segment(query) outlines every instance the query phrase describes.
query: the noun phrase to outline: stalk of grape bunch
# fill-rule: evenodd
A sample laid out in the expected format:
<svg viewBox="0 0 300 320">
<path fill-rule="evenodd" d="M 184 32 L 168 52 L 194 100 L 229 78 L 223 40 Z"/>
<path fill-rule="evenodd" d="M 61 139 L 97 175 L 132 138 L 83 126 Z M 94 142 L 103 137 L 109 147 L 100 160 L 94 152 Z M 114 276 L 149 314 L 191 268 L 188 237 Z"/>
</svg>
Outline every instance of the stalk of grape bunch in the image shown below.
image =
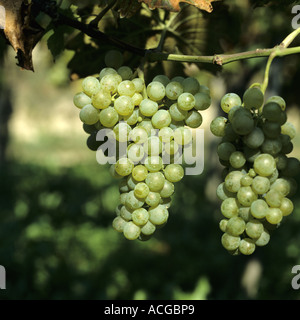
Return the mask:
<svg viewBox="0 0 300 320">
<path fill-rule="evenodd" d="M 115 211 L 116 215 L 112 223 L 113 228 L 124 235 L 126 239 L 133 240 L 138 239 L 143 241 L 151 238 L 155 231 L 165 225 L 169 218 L 170 208 L 175 190 L 175 186 L 184 176 L 184 149 L 193 145 L 193 135 L 192 130 L 200 127 L 203 120 L 201 112 L 210 106 L 211 100 L 208 87 L 201 85 L 194 77 L 177 77 L 170 79 L 165 75 L 157 75 L 147 85 L 142 78 L 135 77 L 136 71 L 123 64 L 123 55 L 114 50 L 107 53 L 105 59 L 106 67 L 100 71 L 99 76 L 95 77 L 89 76 L 82 81 L 82 91 L 74 95 L 74 105 L 80 109 L 79 117 L 83 124 L 84 131 L 88 133 L 87 145 L 91 150 L 96 151 L 102 150 L 103 156 L 111 153 L 102 149 L 106 142 L 98 140 L 98 134 L 100 129 L 108 129 L 112 147 L 116 145 L 115 161 L 110 168 L 111 175 L 119 180 L 120 202 Z"/>
<path fill-rule="evenodd" d="M 283 98 L 275 96 L 266 99 L 259 86 L 254 85 L 245 91 L 242 100 L 236 93 L 228 93 L 221 99 L 221 107 L 226 116 L 217 116 L 211 123 L 210 128 L 212 133 L 221 139 L 217 148 L 217 152 L 220 162 L 224 166 L 223 175 L 224 181 L 217 187 L 217 196 L 222 202 L 220 207 L 223 218 L 220 222 L 220 228 L 223 233 L 221 240 L 222 246 L 232 254 L 238 254 L 251 255 L 256 249 L 269 243 L 271 234 L 294 209 L 291 198 L 296 192 L 297 184 L 293 178 L 300 170 L 299 160 L 289 155 L 293 149 L 292 141 L 296 133 L 294 125 L 287 121 L 286 104 Z"/>
</svg>

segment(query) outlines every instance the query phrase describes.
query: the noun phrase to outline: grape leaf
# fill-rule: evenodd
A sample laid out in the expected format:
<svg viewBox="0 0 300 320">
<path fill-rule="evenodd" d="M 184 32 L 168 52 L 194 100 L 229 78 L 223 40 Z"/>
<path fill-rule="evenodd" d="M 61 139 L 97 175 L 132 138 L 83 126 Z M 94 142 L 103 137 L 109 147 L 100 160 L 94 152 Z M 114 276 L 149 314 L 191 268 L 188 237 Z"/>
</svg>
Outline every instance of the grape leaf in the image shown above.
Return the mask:
<svg viewBox="0 0 300 320">
<path fill-rule="evenodd" d="M 31 5 L 25 4 L 24 0 L 0 0 L 0 5 L 4 7 L 5 11 L 5 20 L 4 33 L 7 39 L 17 54 L 18 65 L 25 69 L 33 71 L 32 54 L 33 49 L 37 43 L 41 38 L 43 34 L 43 29 L 32 19 L 31 14 Z"/>
<path fill-rule="evenodd" d="M 202 10 L 209 12 L 209 13 L 213 11 L 213 8 L 211 2 L 216 1 L 221 1 L 219 0 L 169 0 L 138 0 L 139 2 L 143 2 L 148 5 L 150 9 L 160 8 L 171 11 L 180 11 L 180 2 L 184 2 L 194 6 Z"/>
</svg>

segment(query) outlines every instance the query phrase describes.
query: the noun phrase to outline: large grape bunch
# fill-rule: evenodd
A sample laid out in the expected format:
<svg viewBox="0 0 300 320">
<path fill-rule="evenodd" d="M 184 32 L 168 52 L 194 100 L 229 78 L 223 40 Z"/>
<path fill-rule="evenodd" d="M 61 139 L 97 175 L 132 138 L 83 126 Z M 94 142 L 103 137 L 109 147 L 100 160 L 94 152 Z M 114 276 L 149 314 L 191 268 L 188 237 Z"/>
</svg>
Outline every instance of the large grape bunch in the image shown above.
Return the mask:
<svg viewBox="0 0 300 320">
<path fill-rule="evenodd" d="M 175 188 L 174 184 L 180 181 L 184 176 L 183 162 L 177 160 L 182 159 L 183 150 L 193 144 L 193 134 L 190 128 L 195 129 L 201 125 L 203 120 L 200 111 L 209 108 L 211 101 L 208 87 L 202 85 L 193 77 L 182 77 L 178 76 L 170 80 L 166 75 L 155 76 L 148 85 L 129 67 L 123 64 L 123 55 L 116 51 L 109 51 L 105 57 L 106 67 L 100 71 L 99 76 L 89 76 L 82 80 L 82 91 L 74 95 L 74 105 L 80 109 L 79 117 L 83 123 L 83 128 L 89 135 L 87 142 L 89 149 L 97 151 L 104 141 L 97 141 L 97 133 L 104 128 L 110 128 L 110 139 L 116 139 L 117 145 L 126 144 L 125 153 L 117 153 L 116 162 L 111 165 L 110 172 L 114 177 L 119 179 L 120 203 L 116 209 L 116 216 L 113 220 L 112 225 L 115 230 L 121 233 L 129 240 L 149 240 L 157 229 L 165 225 L 169 217 L 169 209 Z"/>
<path fill-rule="evenodd" d="M 293 149 L 292 139 L 296 136 L 296 130 L 292 123 L 287 122 L 286 104 L 283 98 L 276 96 L 271 96 L 264 104 L 265 98 L 259 86 L 253 85 L 244 92 L 243 101 L 236 93 L 228 93 L 221 99 L 221 107 L 227 116 L 218 116 L 211 123 L 211 132 L 222 139 L 217 147 L 217 153 L 221 164 L 225 167 L 223 173 L 223 182 L 217 187 L 217 195 L 221 202 L 221 212 L 223 216 L 219 225 L 222 232 L 221 242 L 224 248 L 233 254 L 251 255 L 256 248 L 267 245 L 270 239 L 271 232 L 281 224 L 282 220 L 293 212 L 293 203 L 290 198 L 296 193 L 297 184 L 293 178 L 299 171 L 300 167 L 298 158 L 287 156 Z"/>
</svg>

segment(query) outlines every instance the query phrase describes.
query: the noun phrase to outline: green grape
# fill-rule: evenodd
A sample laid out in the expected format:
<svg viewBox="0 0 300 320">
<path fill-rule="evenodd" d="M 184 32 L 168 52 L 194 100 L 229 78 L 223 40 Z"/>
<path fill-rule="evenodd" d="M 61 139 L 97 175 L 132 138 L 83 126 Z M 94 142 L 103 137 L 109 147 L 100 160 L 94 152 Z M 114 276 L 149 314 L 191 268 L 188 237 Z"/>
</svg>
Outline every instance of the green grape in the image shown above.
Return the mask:
<svg viewBox="0 0 300 320">
<path fill-rule="evenodd" d="M 156 207 L 160 202 L 160 200 L 161 198 L 159 193 L 150 191 L 148 195 L 145 199 L 146 204 L 150 206 L 151 207 Z"/>
<path fill-rule="evenodd" d="M 141 113 L 145 116 L 150 117 L 154 115 L 157 111 L 158 110 L 158 106 L 157 102 L 153 101 L 149 99 L 145 99 L 140 103 L 139 108 Z"/>
<path fill-rule="evenodd" d="M 253 178 L 248 175 L 244 175 L 241 180 L 241 185 L 244 186 L 251 186 L 253 181 Z"/>
<path fill-rule="evenodd" d="M 143 96 L 139 93 L 134 93 L 134 94 L 131 98 L 133 102 L 133 103 L 135 106 L 139 106 L 140 104 L 143 100 Z"/>
<path fill-rule="evenodd" d="M 251 186 L 253 191 L 257 194 L 260 195 L 262 195 L 269 191 L 270 187 L 270 181 L 267 177 L 257 176 L 255 177 L 254 178 Z"/>
<path fill-rule="evenodd" d="M 228 191 L 225 187 L 225 183 L 223 181 L 217 188 L 216 193 L 217 197 L 221 200 L 223 201 L 224 200 L 231 197 L 232 199 L 235 195 L 235 194 Z"/>
<path fill-rule="evenodd" d="M 231 123 L 233 119 L 235 114 L 238 110 L 238 112 L 243 112 L 243 110 L 245 110 L 242 106 L 238 105 L 237 105 L 233 107 L 229 110 L 228 115 L 228 119 Z M 249 113 L 248 114 L 249 116 Z"/>
<path fill-rule="evenodd" d="M 119 183 L 119 191 L 122 193 L 127 193 L 131 190 L 130 189 L 127 183 L 127 179 L 123 179 L 125 178 L 121 176 L 123 178 Z M 115 164 L 113 164 L 112 167 L 115 167 Z"/>
<path fill-rule="evenodd" d="M 236 198 L 228 198 L 224 200 L 221 205 L 221 211 L 224 217 L 228 218 L 229 219 L 233 217 L 238 215 L 239 204 Z"/>
<path fill-rule="evenodd" d="M 103 89 L 100 89 L 97 93 L 92 96 L 92 104 L 95 108 L 100 109 L 104 109 L 108 107 L 111 103 L 112 99 L 110 93 L 107 91 Z"/>
<path fill-rule="evenodd" d="M 280 152 L 282 148 L 282 144 L 279 138 L 275 139 L 265 139 L 262 145 L 261 146 L 261 150 L 263 153 L 267 153 L 273 156 L 277 155 Z"/>
<path fill-rule="evenodd" d="M 132 171 L 132 176 L 135 180 L 140 182 L 145 180 L 148 174 L 148 172 L 147 168 L 143 165 L 138 165 L 134 167 Z"/>
<path fill-rule="evenodd" d="M 249 176 L 253 178 L 256 177 L 256 173 L 254 169 L 252 168 L 250 168 L 248 172 Z"/>
<path fill-rule="evenodd" d="M 165 167 L 164 172 L 165 176 L 167 180 L 173 183 L 179 182 L 184 176 L 184 170 L 182 166 L 178 164 L 170 164 Z"/>
<path fill-rule="evenodd" d="M 120 75 L 123 81 L 126 80 L 130 80 L 131 76 L 132 78 L 133 73 L 131 68 L 127 66 L 121 66 L 121 67 L 117 69 L 118 74 Z"/>
<path fill-rule="evenodd" d="M 137 124 L 139 117 L 140 113 L 139 115 L 139 108 L 135 108 L 132 113 L 131 115 L 121 117 L 123 118 L 123 122 L 124 120 L 128 125 L 133 126 Z"/>
<path fill-rule="evenodd" d="M 83 91 L 86 95 L 91 96 L 97 93 L 100 89 L 100 84 L 98 79 L 92 76 L 89 76 L 84 79 L 83 79 L 82 83 L 82 87 Z"/>
<path fill-rule="evenodd" d="M 132 190 L 128 192 L 125 202 L 125 206 L 130 210 L 135 210 L 140 208 L 144 205 L 144 201 L 143 200 L 136 197 L 133 190 Z"/>
<path fill-rule="evenodd" d="M 80 92 L 76 94 L 75 95 L 73 98 L 73 102 L 76 107 L 80 109 L 81 109 L 85 106 L 91 104 L 92 102 L 91 98 L 86 94 L 84 92 Z"/>
<path fill-rule="evenodd" d="M 193 77 L 188 77 L 184 79 L 182 83 L 184 93 L 185 92 L 186 92 L 190 93 L 194 95 L 200 90 L 200 85 L 197 79 Z"/>
<path fill-rule="evenodd" d="M 253 217 L 250 210 L 250 207 L 239 207 L 238 214 L 238 216 L 242 218 L 245 222 L 249 222 L 249 221 L 254 218 Z"/>
<path fill-rule="evenodd" d="M 132 219 L 132 211 L 128 210 L 125 205 L 126 203 L 126 197 L 125 200 L 123 201 L 125 201 L 123 206 L 122 206 L 120 211 L 120 215 L 122 218 L 123 219 L 126 221 L 131 221 Z M 127 195 L 126 196 L 127 198 Z"/>
<path fill-rule="evenodd" d="M 256 219 L 253 219 L 246 223 L 246 227 L 245 230 L 248 236 L 253 239 L 257 239 L 260 237 L 264 230 L 264 228 L 263 223 Z"/>
<path fill-rule="evenodd" d="M 227 224 L 229 220 L 227 219 L 222 219 L 219 223 L 219 227 L 222 232 L 225 232 Z"/>
<path fill-rule="evenodd" d="M 210 129 L 213 134 L 214 135 L 218 137 L 224 137 L 226 133 L 225 129 L 227 125 L 226 124 L 227 120 L 225 117 L 219 116 L 212 121 L 210 125 Z"/>
<path fill-rule="evenodd" d="M 250 148 L 255 149 L 259 147 L 263 144 L 265 137 L 263 132 L 259 127 L 255 127 L 249 134 L 243 137 L 243 142 Z"/>
<path fill-rule="evenodd" d="M 128 186 L 130 190 L 134 190 L 135 187 L 138 183 L 139 182 L 135 180 L 132 176 L 132 174 L 131 174 L 127 176 L 126 181 Z"/>
<path fill-rule="evenodd" d="M 183 93 L 178 97 L 177 102 L 178 106 L 180 109 L 188 111 L 194 108 L 195 106 L 195 97 L 190 93 L 184 92 L 186 93 Z"/>
<path fill-rule="evenodd" d="M 144 165 L 148 170 L 150 172 L 155 172 L 160 171 L 163 167 L 163 162 L 161 157 L 159 156 L 148 156 L 144 161 Z"/>
<path fill-rule="evenodd" d="M 118 76 L 119 75 L 105 75 L 100 81 L 101 88 L 104 90 L 108 91 L 112 95 L 116 93 L 117 91 L 118 86 L 121 80 Z"/>
<path fill-rule="evenodd" d="M 263 246 L 267 245 L 269 243 L 270 239 L 270 234 L 269 232 L 265 227 L 264 230 L 261 235 L 258 239 L 255 239 L 255 245 L 260 247 Z"/>
<path fill-rule="evenodd" d="M 242 234 L 244 232 L 246 224 L 244 220 L 242 218 L 235 216 L 233 217 L 232 217 L 228 220 L 226 228 L 226 233 L 227 233 L 233 236 L 238 236 Z"/>
<path fill-rule="evenodd" d="M 226 113 L 230 113 L 229 112 L 233 107 L 237 106 L 241 106 L 242 104 L 241 98 L 236 94 L 234 93 L 228 93 L 224 95 L 221 100 L 221 106 L 222 110 Z"/>
<path fill-rule="evenodd" d="M 172 120 L 169 126 L 172 130 L 175 130 L 180 128 L 184 126 L 185 125 L 184 121 L 178 121 Z"/>
<path fill-rule="evenodd" d="M 166 143 L 170 142 L 173 138 L 173 130 L 169 127 L 165 127 L 159 130 L 159 134 L 158 135 L 161 141 L 165 143 Z"/>
<path fill-rule="evenodd" d="M 270 223 L 274 225 L 280 223 L 283 217 L 281 210 L 278 208 L 270 208 L 266 216 L 266 220 Z"/>
<path fill-rule="evenodd" d="M 91 134 L 88 138 L 86 142 L 88 148 L 93 151 L 97 151 L 99 147 L 102 143 L 102 142 L 96 140 L 97 133 L 95 132 Z"/>
<path fill-rule="evenodd" d="M 286 103 L 282 97 L 278 96 L 273 96 L 269 98 L 266 102 L 267 105 L 270 102 L 272 102 L 277 103 L 281 108 L 283 112 L 286 108 Z"/>
<path fill-rule="evenodd" d="M 247 255 L 252 255 L 255 250 L 256 246 L 254 240 L 249 238 L 245 238 L 241 240 L 239 246 L 239 250 L 242 254 Z"/>
<path fill-rule="evenodd" d="M 266 154 L 260 154 L 254 161 L 254 168 L 255 172 L 261 176 L 265 176 L 263 177 L 269 176 L 273 173 L 276 168 L 276 164 L 275 160 L 272 155 Z"/>
<path fill-rule="evenodd" d="M 243 96 L 243 99 L 244 107 L 248 109 L 259 109 L 262 107 L 264 100 L 264 95 L 262 91 L 257 87 L 251 87 L 246 90 Z"/>
<path fill-rule="evenodd" d="M 290 185 L 288 181 L 284 178 L 279 178 L 271 185 L 270 189 L 273 190 L 277 191 L 283 197 L 289 195 L 290 191 Z"/>
<path fill-rule="evenodd" d="M 270 139 L 274 139 L 278 138 L 281 132 L 281 127 L 279 123 L 275 122 L 271 122 L 267 120 L 263 123 L 262 128 L 263 132 L 266 137 Z"/>
<path fill-rule="evenodd" d="M 282 144 L 281 153 L 284 154 L 288 154 L 292 152 L 293 150 L 293 143 L 291 141 L 290 137 L 288 135 L 282 134 L 279 137 L 280 141 L 281 139 Z"/>
<path fill-rule="evenodd" d="M 211 98 L 209 94 L 204 92 L 199 92 L 194 95 L 195 103 L 194 108 L 199 111 L 203 111 L 208 109 L 210 107 L 211 103 Z"/>
<path fill-rule="evenodd" d="M 124 60 L 123 58 L 123 54 L 120 52 L 116 50 L 109 50 L 105 55 L 104 60 L 107 67 L 111 67 L 112 68 L 117 69 L 121 66 L 122 66 Z"/>
<path fill-rule="evenodd" d="M 131 81 L 134 83 L 136 90 L 137 94 L 138 93 L 142 92 L 145 86 L 145 84 L 143 80 L 139 78 L 135 78 Z"/>
<path fill-rule="evenodd" d="M 182 127 L 178 127 L 180 128 L 175 129 L 173 136 L 174 136 L 174 141 L 179 145 L 188 145 L 192 140 L 193 139 L 192 132 L 189 128 Z"/>
<path fill-rule="evenodd" d="M 285 197 L 281 200 L 281 204 L 279 208 L 281 212 L 284 217 L 289 215 L 293 212 L 294 208 L 293 202 L 289 199 Z"/>
<path fill-rule="evenodd" d="M 150 136 L 151 132 L 154 128 L 152 124 L 152 121 L 149 119 L 146 118 L 144 119 L 139 123 L 139 127 L 141 127 L 146 130 L 148 136 Z"/>
<path fill-rule="evenodd" d="M 262 115 L 268 120 L 273 122 L 277 122 L 281 121 L 282 113 L 283 112 L 279 104 L 272 102 L 268 102 L 270 103 L 265 104 L 262 111 Z"/>
<path fill-rule="evenodd" d="M 236 110 L 236 111 L 231 122 L 233 130 L 238 134 L 241 135 L 248 135 L 253 130 L 254 126 L 254 121 L 251 114 L 249 110 L 243 108 Z M 249 111 L 250 115 L 246 112 L 247 111 Z"/>
<path fill-rule="evenodd" d="M 83 130 L 86 132 L 84 133 L 91 134 L 95 133 L 97 129 L 96 130 L 95 125 L 88 125 L 84 123 L 83 124 Z"/>
<path fill-rule="evenodd" d="M 130 144 L 127 149 L 127 155 L 128 159 L 130 159 L 133 163 L 137 163 L 141 161 L 144 157 L 145 155 L 145 151 L 143 146 L 139 144 L 133 144 L 135 143 L 131 144 Z"/>
<path fill-rule="evenodd" d="M 252 216 L 257 219 L 261 219 L 265 218 L 268 212 L 269 208 L 267 203 L 262 199 L 258 199 L 254 201 L 253 201 L 250 208 Z"/>
<path fill-rule="evenodd" d="M 173 78 L 172 77 L 171 82 L 178 82 L 182 84 L 185 78 L 181 76 L 177 76 Z"/>
<path fill-rule="evenodd" d="M 162 153 L 162 143 L 158 136 L 153 136 L 153 135 L 148 138 L 146 143 L 145 144 L 145 148 L 147 151 L 148 155 L 155 156 L 157 156 Z"/>
<path fill-rule="evenodd" d="M 117 231 L 118 232 L 122 233 L 127 222 L 122 218 L 123 217 L 118 216 L 113 220 L 112 225 L 113 229 Z"/>
<path fill-rule="evenodd" d="M 294 157 L 289 157 L 287 160 L 287 164 L 284 170 L 282 170 L 281 174 L 287 177 L 290 177 L 297 176 L 300 171 L 300 163 L 298 159 Z"/>
<path fill-rule="evenodd" d="M 141 232 L 141 228 L 135 224 L 131 221 L 125 224 L 123 231 L 123 233 L 126 239 L 130 240 L 134 240 L 138 238 L 139 237 Z"/>
<path fill-rule="evenodd" d="M 179 149 L 179 146 L 177 142 L 173 140 L 172 141 L 165 143 L 163 147 L 164 152 L 169 155 L 173 155 L 177 153 Z"/>
<path fill-rule="evenodd" d="M 257 199 L 257 195 L 253 192 L 252 188 L 248 186 L 249 187 L 242 187 L 238 190 L 237 194 L 237 198 L 239 202 L 242 206 L 248 207 Z"/>
<path fill-rule="evenodd" d="M 280 154 L 282 153 L 278 154 L 276 158 L 275 157 L 276 165 L 276 166 L 278 170 L 282 170 L 286 168 L 287 164 L 287 156 L 284 154 Z"/>
<path fill-rule="evenodd" d="M 99 80 L 101 80 L 104 76 L 109 75 L 117 75 L 117 71 L 113 68 L 111 67 L 108 67 L 104 68 L 100 71 L 99 76 Z"/>
<path fill-rule="evenodd" d="M 166 75 L 158 75 L 154 77 L 152 81 L 153 82 L 159 82 L 164 85 L 165 88 L 168 84 L 169 84 L 170 80 Z"/>
<path fill-rule="evenodd" d="M 247 162 L 254 163 L 255 159 L 261 154 L 261 152 L 259 148 L 255 149 L 252 149 L 246 146 L 245 146 L 243 150 L 244 156 L 245 154 L 246 160 Z"/>
<path fill-rule="evenodd" d="M 220 143 L 217 148 L 217 152 L 218 156 L 221 160 L 225 160 L 226 161 L 230 159 L 231 154 L 233 154 L 236 150 L 235 146 L 232 143 L 228 142 L 222 142 L 224 143 Z"/>
<path fill-rule="evenodd" d="M 129 80 L 124 80 L 118 85 L 117 90 L 118 94 L 122 96 L 123 95 L 132 97 L 136 91 L 135 86 L 133 82 Z"/>
<path fill-rule="evenodd" d="M 147 236 L 149 236 L 153 234 L 156 230 L 156 226 L 148 220 L 146 224 L 141 228 L 141 233 Z"/>
<path fill-rule="evenodd" d="M 163 205 L 157 205 L 159 206 L 149 208 L 149 220 L 152 224 L 157 225 L 162 225 L 167 222 L 169 215 L 168 209 Z"/>
<path fill-rule="evenodd" d="M 185 120 L 188 114 L 188 111 L 184 110 L 183 110 L 179 108 L 177 103 L 175 103 L 170 106 L 169 111 L 170 114 L 172 119 L 176 121 L 180 121 Z"/>
<path fill-rule="evenodd" d="M 132 129 L 129 134 L 129 140 L 132 141 L 137 144 L 143 144 L 147 141 L 148 137 L 148 134 L 145 128 L 139 126 Z"/>
<path fill-rule="evenodd" d="M 128 140 L 129 135 L 131 130 L 132 130 L 130 126 L 126 123 L 125 122 L 121 122 L 117 124 L 116 125 L 113 129 L 114 134 L 115 132 L 115 137 L 117 141 L 122 142 L 127 142 Z"/>
<path fill-rule="evenodd" d="M 121 193 L 119 198 L 121 199 L 119 199 L 121 204 L 125 206 L 126 196 L 127 198 L 127 192 L 123 192 L 125 193 Z"/>
<path fill-rule="evenodd" d="M 107 107 L 109 108 L 104 109 L 100 112 L 99 119 L 101 124 L 105 127 L 109 128 L 115 126 L 115 125 L 119 120 L 119 116 L 117 112 L 114 107 Z"/>
<path fill-rule="evenodd" d="M 175 188 L 173 183 L 167 180 L 165 180 L 164 185 L 161 191 L 160 190 L 160 194 L 161 198 L 168 198 L 172 196 L 174 192 Z"/>
<path fill-rule="evenodd" d="M 130 159 L 126 158 L 120 158 L 115 165 L 115 169 L 117 173 L 121 176 L 127 176 L 132 172 L 134 165 L 132 161 Z"/>
<path fill-rule="evenodd" d="M 283 197 L 282 194 L 277 191 L 273 189 L 272 189 L 266 193 L 265 198 L 266 201 L 270 207 L 280 207 L 281 203 Z"/>
<path fill-rule="evenodd" d="M 193 128 L 197 128 L 202 124 L 203 120 L 203 119 L 200 113 L 196 111 L 192 110 L 190 112 L 189 110 L 187 117 L 185 119 L 185 124 L 190 127 Z"/>
<path fill-rule="evenodd" d="M 154 101 L 158 101 L 162 100 L 165 96 L 166 92 L 165 90 L 165 86 L 161 83 L 157 81 L 154 81 L 147 85 L 147 94 L 150 99 Z"/>
<path fill-rule="evenodd" d="M 99 119 L 99 111 L 90 104 L 88 104 L 81 109 L 79 115 L 81 121 L 86 124 L 91 125 L 97 123 Z"/>
<path fill-rule="evenodd" d="M 208 95 L 210 95 L 210 89 L 205 85 L 200 85 L 199 93 L 204 93 Z"/>
<path fill-rule="evenodd" d="M 229 158 L 229 161 L 231 166 L 236 169 L 242 168 L 246 162 L 246 160 L 245 156 L 242 152 L 238 151 L 232 152 Z"/>
<path fill-rule="evenodd" d="M 162 129 L 164 127 L 168 127 L 170 124 L 172 119 L 171 118 L 170 113 L 166 110 L 158 110 L 152 117 L 151 121 L 154 128 L 158 129 Z"/>
<path fill-rule="evenodd" d="M 286 122 L 285 124 L 281 126 L 281 133 L 290 137 L 291 140 L 295 138 L 296 134 L 296 129 L 294 125 L 290 122 Z"/>
<path fill-rule="evenodd" d="M 132 114 L 134 110 L 134 105 L 131 98 L 128 96 L 121 96 L 117 98 L 114 103 L 114 107 L 115 109 L 118 113 L 119 114 L 123 116 L 127 116 Z"/>
<path fill-rule="evenodd" d="M 166 90 L 165 88 L 167 98 L 171 100 L 177 100 L 180 95 L 184 92 L 182 84 L 178 82 L 174 82 L 172 81 L 166 85 Z"/>
<path fill-rule="evenodd" d="M 225 181 L 225 186 L 228 191 L 234 193 L 238 192 L 238 191 L 241 187 L 241 180 L 244 175 L 241 171 L 232 171 L 226 176 Z"/>
<path fill-rule="evenodd" d="M 225 233 L 222 235 L 221 242 L 222 244 L 225 249 L 229 251 L 236 250 L 239 246 L 241 240 L 239 236 L 234 236 L 227 234 L 229 233 Z"/>
<path fill-rule="evenodd" d="M 145 182 L 148 186 L 151 192 L 160 192 L 162 189 L 164 185 L 165 179 L 164 175 L 160 172 L 149 172 L 145 180 Z"/>
<path fill-rule="evenodd" d="M 139 208 L 139 209 L 134 210 L 132 214 L 132 220 L 136 225 L 141 226 L 145 225 L 148 222 L 149 218 L 149 214 L 147 210 L 143 208 Z"/>
</svg>

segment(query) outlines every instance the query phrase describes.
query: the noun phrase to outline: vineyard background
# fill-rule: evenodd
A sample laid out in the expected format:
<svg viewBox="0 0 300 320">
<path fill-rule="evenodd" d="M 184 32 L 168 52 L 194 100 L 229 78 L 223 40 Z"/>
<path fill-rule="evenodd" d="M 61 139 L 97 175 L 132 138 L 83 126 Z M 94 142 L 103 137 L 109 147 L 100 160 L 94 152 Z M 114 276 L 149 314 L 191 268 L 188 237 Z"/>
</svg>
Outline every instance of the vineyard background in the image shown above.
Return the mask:
<svg viewBox="0 0 300 320">
<path fill-rule="evenodd" d="M 199 176 L 187 176 L 177 186 L 169 221 L 166 227 L 158 231 L 153 239 L 147 243 L 126 240 L 112 229 L 111 224 L 119 198 L 118 183 L 109 176 L 108 167 L 98 165 L 94 153 L 86 148 L 87 135 L 83 132 L 77 109 L 73 105 L 72 100 L 80 85 L 80 80 L 70 81 L 67 65 L 73 55 L 72 51 L 66 50 L 58 56 L 55 62 L 47 47 L 47 36 L 34 51 L 35 72 L 22 71 L 16 65 L 12 48 L 6 49 L 2 39 L 3 63 L 0 70 L 1 88 L 1 148 L 5 147 L 5 153 L 1 153 L 0 176 L 0 264 L 6 267 L 7 275 L 7 290 L 0 290 L 0 299 L 300 299 L 300 291 L 291 289 L 292 266 L 300 263 L 300 200 L 299 193 L 294 197 L 295 211 L 272 236 L 267 247 L 259 248 L 252 257 L 230 256 L 220 244 L 221 231 L 218 226 L 220 216 L 219 201 L 215 195 L 215 190 L 220 181 L 221 166 L 218 161 L 216 151 L 217 140 L 209 131 L 210 120 L 222 111 L 219 106 L 220 99 L 227 91 L 242 94 L 251 83 L 262 81 L 266 59 L 262 58 L 232 63 L 221 68 L 199 65 L 186 65 L 178 71 L 198 78 L 201 83 L 210 86 L 213 102 L 209 110 L 203 112 L 205 135 L 205 171 Z M 258 48 L 268 48 L 278 44 L 291 30 L 291 7 L 273 6 L 250 9 L 251 2 L 246 1 L 226 1 L 230 8 L 223 22 L 226 26 L 226 36 L 218 37 L 222 24 L 213 24 L 218 15 L 224 16 L 224 7 L 214 3 L 214 14 L 206 15 L 205 38 L 210 45 L 203 49 L 204 54 L 220 53 L 220 48 L 227 52 L 236 52 Z M 300 72 L 300 55 L 276 59 L 272 66 L 268 94 L 280 94 L 287 100 L 289 119 L 296 126 L 298 133 L 294 141 L 295 146 L 291 156 L 300 158 L 300 98 L 299 94 Z M 154 64 L 149 76 L 163 66 Z M 167 74 L 170 66 L 176 65 L 167 62 L 163 64 Z M 297 180 L 300 186 L 300 176 Z"/>
</svg>

